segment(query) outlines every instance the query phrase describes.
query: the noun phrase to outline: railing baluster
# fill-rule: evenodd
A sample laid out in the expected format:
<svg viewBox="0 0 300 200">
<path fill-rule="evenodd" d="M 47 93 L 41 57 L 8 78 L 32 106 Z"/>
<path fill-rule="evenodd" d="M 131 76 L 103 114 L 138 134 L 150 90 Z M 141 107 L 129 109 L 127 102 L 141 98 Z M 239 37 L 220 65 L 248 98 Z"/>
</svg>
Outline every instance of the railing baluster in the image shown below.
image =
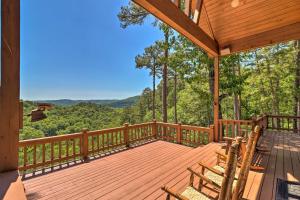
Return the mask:
<svg viewBox="0 0 300 200">
<path fill-rule="evenodd" d="M 45 163 L 46 159 L 46 152 L 45 143 L 43 143 L 42 148 L 42 162 Z"/>
<path fill-rule="evenodd" d="M 59 156 L 58 154 L 59 158 L 60 160 L 62 156 L 61 155 L 62 151 L 61 150 L 61 141 L 58 142 L 59 146 Z"/>
<path fill-rule="evenodd" d="M 66 156 L 68 159 L 69 155 L 69 140 L 66 140 Z"/>
<path fill-rule="evenodd" d="M 24 163 L 23 164 L 25 168 L 27 165 L 27 146 L 24 146 Z"/>
<path fill-rule="evenodd" d="M 33 149 L 33 164 L 35 167 L 36 163 L 36 144 L 34 144 Z"/>
<path fill-rule="evenodd" d="M 102 140 L 103 152 L 105 149 L 105 134 L 102 134 Z"/>
<path fill-rule="evenodd" d="M 231 123 L 230 121 L 231 127 L 231 135 L 232 137 L 236 137 L 235 132 L 235 127 L 236 121 L 232 121 Z"/>
<path fill-rule="evenodd" d="M 226 121 L 226 136 L 229 137 L 228 126 L 228 121 Z"/>
<path fill-rule="evenodd" d="M 94 136 L 91 136 L 92 142 L 92 149 L 91 151 L 94 155 Z"/>
<path fill-rule="evenodd" d="M 112 133 L 108 133 L 109 139 L 109 143 L 108 141 L 109 145 L 109 150 L 112 144 Z"/>
<path fill-rule="evenodd" d="M 100 138 L 98 134 L 97 136 L 97 150 L 98 154 L 100 150 Z"/>
<path fill-rule="evenodd" d="M 76 157 L 76 149 L 75 144 L 76 146 L 76 140 L 74 139 L 73 138 L 72 143 L 73 150 L 72 151 L 74 160 Z"/>
</svg>

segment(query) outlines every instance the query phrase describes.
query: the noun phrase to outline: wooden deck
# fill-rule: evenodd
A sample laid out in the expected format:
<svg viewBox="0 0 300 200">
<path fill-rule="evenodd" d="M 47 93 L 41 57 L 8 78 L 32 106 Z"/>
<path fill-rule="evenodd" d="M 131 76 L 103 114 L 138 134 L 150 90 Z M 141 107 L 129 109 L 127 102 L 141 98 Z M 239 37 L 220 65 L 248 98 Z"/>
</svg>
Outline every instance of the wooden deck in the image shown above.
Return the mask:
<svg viewBox="0 0 300 200">
<path fill-rule="evenodd" d="M 300 134 L 295 134 L 290 132 L 278 131 L 268 131 L 264 136 L 261 142 L 261 145 L 266 147 L 271 151 L 265 154 L 261 154 L 262 158 L 260 161 L 262 166 L 265 166 L 265 170 L 263 173 L 255 172 L 251 171 L 249 175 L 245 193 L 243 195 L 249 199 L 275 199 L 275 197 L 277 178 L 286 180 L 300 182 Z"/>
<path fill-rule="evenodd" d="M 170 186 L 174 189 L 180 191 L 188 184 L 189 174 L 186 169 L 188 166 L 199 167 L 195 164 L 200 160 L 207 164 L 212 165 L 216 162 L 214 151 L 220 148 L 221 144 L 213 143 L 194 149 L 189 147 L 184 146 L 161 141 L 154 142 L 109 156 L 47 174 L 27 179 L 24 182 L 28 199 L 137 199 L 162 199 L 166 196 L 159 188 L 164 184 Z M 271 153 L 267 154 L 262 154 L 259 160 L 262 165 L 266 166 L 265 174 L 251 171 L 249 176 L 244 196 L 248 199 L 273 199 L 275 190 L 277 178 L 300 181 L 300 136 L 289 133 L 283 133 L 267 132 L 263 138 L 261 144 L 271 149 Z"/>
</svg>

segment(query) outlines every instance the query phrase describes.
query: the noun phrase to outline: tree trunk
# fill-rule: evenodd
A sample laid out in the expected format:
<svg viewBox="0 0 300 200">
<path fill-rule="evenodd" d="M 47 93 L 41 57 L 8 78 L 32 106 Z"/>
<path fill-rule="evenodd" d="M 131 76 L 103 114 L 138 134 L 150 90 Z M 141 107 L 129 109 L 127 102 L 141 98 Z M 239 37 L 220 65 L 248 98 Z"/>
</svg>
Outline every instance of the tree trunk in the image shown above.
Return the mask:
<svg viewBox="0 0 300 200">
<path fill-rule="evenodd" d="M 234 116 L 235 120 L 240 120 L 241 112 L 241 111 L 240 92 L 241 94 L 240 90 L 239 93 L 234 93 Z M 240 61 L 238 58 L 237 69 L 234 65 L 233 70 L 234 75 L 240 77 Z"/>
<path fill-rule="evenodd" d="M 164 34 L 165 38 L 164 44 L 165 42 L 164 51 L 164 57 L 165 61 L 163 67 L 163 81 L 162 98 L 162 106 L 163 122 L 167 122 L 167 76 L 168 74 L 167 65 L 169 54 L 169 29 L 167 29 Z"/>
<path fill-rule="evenodd" d="M 240 120 L 240 108 L 239 95 L 235 94 L 234 95 L 234 119 L 236 120 Z"/>
<path fill-rule="evenodd" d="M 260 77 L 259 79 L 259 85 L 258 83 L 259 91 L 261 96 L 266 97 L 267 94 L 264 82 L 263 81 Z M 255 50 L 255 62 L 258 76 L 259 75 L 263 73 L 260 65 L 259 64 L 258 56 L 257 54 L 257 50 Z M 261 113 L 265 113 L 265 112 L 270 110 L 268 104 L 267 105 L 263 104 L 265 102 L 260 102 L 261 106 L 258 108 L 260 109 L 259 112 Z"/>
<path fill-rule="evenodd" d="M 209 67 L 208 71 L 209 69 L 209 90 L 212 98 L 213 100 L 214 92 L 214 66 L 212 62 L 210 60 L 209 64 L 208 68 Z M 213 124 L 213 114 L 209 116 L 209 124 Z M 212 99 L 211 104 L 210 114 L 211 113 L 213 113 L 214 102 Z"/>
<path fill-rule="evenodd" d="M 300 116 L 300 40 L 296 41 L 295 40 L 296 56 L 296 62 L 295 79 L 295 94 L 294 115 L 296 116 Z M 294 120 L 294 130 L 300 130 L 300 120 Z"/>
<path fill-rule="evenodd" d="M 155 95 L 156 89 L 156 85 L 155 81 L 156 75 L 156 69 L 154 66 L 153 71 L 153 92 L 152 96 L 153 94 L 152 99 L 152 119 L 156 119 L 155 106 L 155 99 L 156 93 Z"/>
<path fill-rule="evenodd" d="M 174 119 L 176 124 L 178 123 L 177 114 L 177 72 L 175 68 L 174 73 Z"/>
<path fill-rule="evenodd" d="M 275 80 L 273 79 L 271 73 L 272 73 L 271 70 L 270 64 L 268 59 L 267 62 L 267 72 L 269 76 L 268 75 L 270 90 L 271 90 L 272 104 L 272 113 L 276 115 L 279 115 L 279 102 L 276 91 L 277 91 L 279 85 L 279 81 L 277 77 L 277 80 Z M 277 120 L 275 120 L 275 127 L 278 128 L 279 128 L 279 121 Z"/>
</svg>

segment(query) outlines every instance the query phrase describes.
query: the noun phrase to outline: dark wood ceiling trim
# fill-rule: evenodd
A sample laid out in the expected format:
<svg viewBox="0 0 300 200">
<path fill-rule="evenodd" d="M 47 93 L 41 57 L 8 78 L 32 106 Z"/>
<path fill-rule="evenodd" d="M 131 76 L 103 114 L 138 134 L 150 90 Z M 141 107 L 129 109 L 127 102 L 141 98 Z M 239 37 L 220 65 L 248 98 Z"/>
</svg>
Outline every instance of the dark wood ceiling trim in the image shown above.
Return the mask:
<svg viewBox="0 0 300 200">
<path fill-rule="evenodd" d="M 197 25 L 187 16 L 177 8 L 175 4 L 170 1 L 163 0 L 132 0 L 141 6 L 149 12 L 173 28 L 177 31 L 185 36 L 197 45 L 202 48 L 210 54 L 214 56 L 218 55 L 219 50 L 218 47 L 218 43 L 209 36 Z"/>
</svg>

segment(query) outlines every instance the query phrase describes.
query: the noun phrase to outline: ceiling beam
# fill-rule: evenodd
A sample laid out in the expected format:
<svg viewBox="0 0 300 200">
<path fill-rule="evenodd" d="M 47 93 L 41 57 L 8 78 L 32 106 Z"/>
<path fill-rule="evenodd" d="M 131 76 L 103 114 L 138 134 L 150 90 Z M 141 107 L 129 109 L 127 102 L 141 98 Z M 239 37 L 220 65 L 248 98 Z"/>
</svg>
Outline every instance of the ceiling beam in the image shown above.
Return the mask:
<svg viewBox="0 0 300 200">
<path fill-rule="evenodd" d="M 195 7 L 193 19 L 194 23 L 199 24 L 201 13 L 203 2 L 203 0 L 196 0 L 196 7 Z"/>
<path fill-rule="evenodd" d="M 296 23 L 278 28 L 253 35 L 225 43 L 221 43 L 220 46 L 220 51 L 224 50 L 222 49 L 230 48 L 230 54 L 238 52 L 245 51 L 265 46 L 272 45 L 277 43 L 284 42 L 292 40 L 296 40 L 300 39 L 300 22 Z"/>
<path fill-rule="evenodd" d="M 217 56 L 219 51 L 217 42 L 210 37 L 196 24 L 187 16 L 181 11 L 169 0 L 133 0 L 133 1 L 164 22 L 186 37 L 213 56 Z"/>
</svg>

